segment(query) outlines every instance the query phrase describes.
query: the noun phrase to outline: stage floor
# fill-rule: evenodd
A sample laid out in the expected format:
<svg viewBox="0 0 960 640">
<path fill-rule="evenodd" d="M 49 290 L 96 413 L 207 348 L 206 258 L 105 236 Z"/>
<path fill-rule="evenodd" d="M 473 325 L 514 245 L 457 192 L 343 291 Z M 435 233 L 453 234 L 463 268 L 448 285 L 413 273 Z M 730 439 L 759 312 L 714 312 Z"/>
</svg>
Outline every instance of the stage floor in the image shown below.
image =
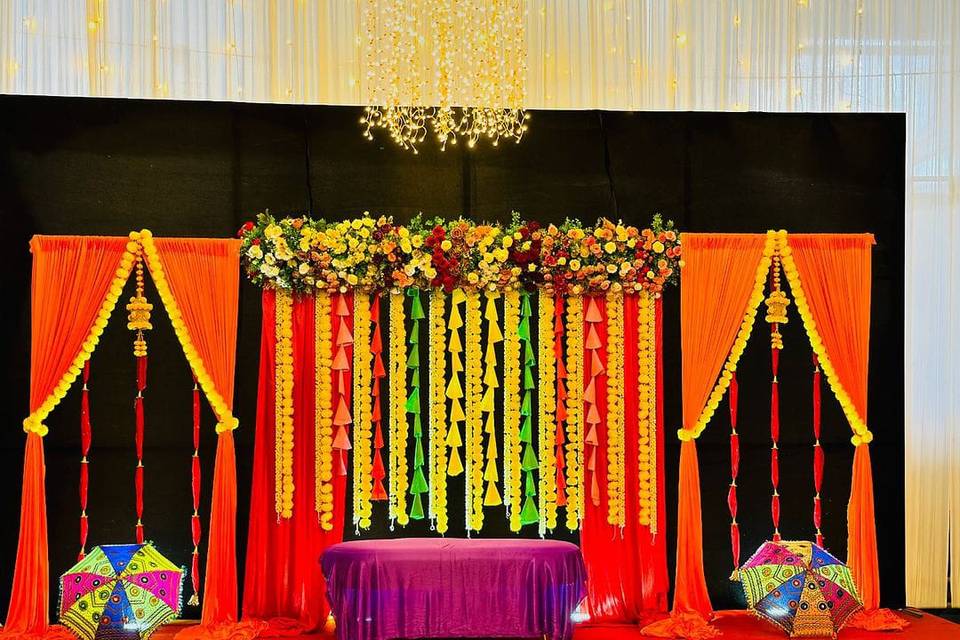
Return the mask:
<svg viewBox="0 0 960 640">
<path fill-rule="evenodd" d="M 926 614 L 920 618 L 904 617 L 911 623 L 902 633 L 874 632 L 846 629 L 837 636 L 839 640 L 960 640 L 960 626 L 932 614 Z M 758 619 L 748 612 L 740 611 L 719 612 L 714 624 L 723 632 L 721 640 L 784 640 L 787 636 L 775 627 Z M 583 626 L 576 629 L 573 640 L 642 640 L 649 637 L 642 634 L 638 626 L 626 625 L 610 625 L 606 626 Z M 152 640 L 173 640 L 174 635 L 187 623 L 180 622 L 162 627 L 152 636 Z M 298 637 L 311 640 L 332 640 L 335 636 L 321 634 Z M 261 638 L 273 638 L 268 635 Z"/>
</svg>

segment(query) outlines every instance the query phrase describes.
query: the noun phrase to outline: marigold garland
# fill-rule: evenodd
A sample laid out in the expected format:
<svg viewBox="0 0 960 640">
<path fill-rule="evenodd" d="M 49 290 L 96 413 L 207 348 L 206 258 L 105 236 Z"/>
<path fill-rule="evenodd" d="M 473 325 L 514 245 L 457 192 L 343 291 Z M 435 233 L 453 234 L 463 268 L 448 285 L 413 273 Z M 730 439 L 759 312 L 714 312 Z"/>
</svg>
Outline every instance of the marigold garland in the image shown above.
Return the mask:
<svg viewBox="0 0 960 640">
<path fill-rule="evenodd" d="M 315 464 L 315 489 L 314 502 L 322 530 L 327 531 L 333 530 L 333 452 L 332 448 L 333 436 L 332 377 L 332 333 L 330 296 L 325 292 L 318 292 L 314 298 L 315 365 L 314 370 L 315 404 L 314 426 Z"/>
<path fill-rule="evenodd" d="M 640 524 L 649 528 L 652 534 L 657 533 L 657 482 L 656 363 L 656 328 L 655 299 L 647 293 L 641 293 L 636 296 L 638 324 L 637 348 L 638 370 L 638 496 L 639 513 L 638 518 Z"/>
<path fill-rule="evenodd" d="M 538 296 L 538 336 L 539 358 L 538 381 L 539 477 L 540 513 L 538 529 L 541 536 L 556 528 L 557 520 L 557 464 L 555 448 L 556 429 L 555 414 L 557 409 L 556 378 L 556 367 L 554 347 L 554 301 L 552 293 L 541 291 Z"/>
<path fill-rule="evenodd" d="M 482 372 L 483 364 L 481 342 L 481 325 L 482 317 L 479 293 L 475 290 L 467 290 L 466 295 L 465 351 L 466 385 L 465 389 L 466 407 L 465 435 L 466 449 L 465 455 L 466 467 L 465 487 L 466 491 L 465 510 L 468 530 L 480 531 L 483 524 L 483 458 L 482 433 L 483 426 L 482 405 Z"/>
<path fill-rule="evenodd" d="M 404 526 L 408 521 L 406 504 L 407 480 L 406 446 L 408 428 L 405 410 L 407 391 L 405 365 L 406 331 L 405 324 L 404 294 L 399 291 L 391 291 L 390 296 L 389 312 L 390 322 L 389 355 L 390 379 L 389 480 L 389 518 Z"/>
<path fill-rule="evenodd" d="M 554 294 L 553 304 L 554 308 L 553 329 L 554 342 L 553 347 L 553 359 L 556 373 L 555 382 L 556 394 L 555 433 L 554 437 L 555 479 L 557 506 L 566 506 L 567 502 L 566 490 L 565 430 L 567 415 L 567 409 L 566 404 L 568 395 L 566 385 L 567 375 L 563 345 L 565 341 L 564 319 L 565 315 L 564 296 Z"/>
<path fill-rule="evenodd" d="M 464 302 L 466 298 L 462 289 L 455 289 L 452 294 L 447 328 L 449 332 L 448 345 L 450 360 L 451 376 L 446 388 L 445 395 L 450 400 L 449 423 L 446 440 L 446 445 L 449 449 L 449 458 L 447 470 L 447 474 L 451 476 L 459 475 L 464 469 L 459 448 L 463 445 L 459 424 L 466 419 L 462 402 L 464 396 L 462 378 L 464 368 L 460 355 L 463 351 L 460 335 L 460 328 L 464 325 L 460 311 L 460 304 Z"/>
<path fill-rule="evenodd" d="M 608 523 L 615 527 L 624 527 L 626 523 L 625 510 L 625 489 L 624 383 L 623 369 L 624 361 L 624 301 L 623 292 L 618 287 L 607 292 L 606 300 L 607 320 L 607 426 L 607 485 L 608 507 L 607 517 Z"/>
<path fill-rule="evenodd" d="M 445 361 L 446 342 L 445 337 L 444 309 L 446 296 L 441 289 L 433 289 L 430 294 L 429 314 L 430 414 L 430 438 L 431 454 L 429 483 L 431 491 L 431 513 L 435 521 L 436 530 L 442 534 L 448 530 L 446 473 L 447 469 L 446 432 Z"/>
<path fill-rule="evenodd" d="M 692 429 L 682 428 L 678 430 L 678 439 L 685 441 L 698 438 L 715 412 L 726 390 L 729 386 L 738 362 L 745 348 L 757 314 L 757 309 L 764 298 L 763 293 L 776 243 L 775 233 L 771 231 L 767 235 L 766 241 L 762 256 L 755 273 L 755 286 L 750 298 L 739 330 L 730 353 L 716 384 L 709 397 L 707 402 Z"/>
<path fill-rule="evenodd" d="M 584 379 L 583 374 L 584 348 L 583 339 L 583 298 L 578 295 L 568 296 L 565 302 L 567 315 L 566 330 L 566 369 L 567 373 L 566 438 L 566 491 L 567 495 L 566 516 L 567 527 L 572 531 L 578 528 L 583 512 L 583 493 L 581 489 L 583 464 L 583 388 Z"/>
<path fill-rule="evenodd" d="M 293 450 L 294 446 L 293 395 L 292 303 L 292 295 L 288 292 L 278 290 L 275 300 L 275 329 L 276 335 L 275 362 L 275 510 L 280 517 L 287 519 L 292 517 L 294 485 L 293 480 Z"/>
<path fill-rule="evenodd" d="M 520 338 L 519 334 L 520 314 L 520 295 L 515 289 L 504 292 L 504 355 L 503 378 L 504 382 L 503 411 L 504 438 L 503 447 L 504 481 L 504 502 L 508 512 L 510 531 L 518 532 L 521 527 L 520 510 L 520 480 L 521 476 L 520 457 L 520 441 L 519 437 L 521 406 L 520 395 Z"/>
<path fill-rule="evenodd" d="M 419 289 L 409 288 L 406 295 L 411 298 L 411 308 L 410 317 L 412 321 L 408 341 L 409 347 L 406 367 L 410 372 L 410 391 L 405 404 L 405 411 L 412 415 L 414 444 L 414 460 L 409 492 L 412 497 L 409 519 L 420 520 L 424 518 L 422 494 L 430 492 L 423 471 L 425 460 L 423 445 L 423 430 L 421 416 L 420 390 L 421 382 L 419 361 L 420 321 L 426 318 L 422 306 Z"/>
<path fill-rule="evenodd" d="M 782 231 L 769 232 L 768 236 L 773 235 L 778 243 L 783 267 L 806 332 L 810 340 L 812 348 L 818 359 L 820 368 L 827 377 L 828 384 L 841 406 L 854 434 L 850 439 L 854 447 L 872 442 L 873 436 L 843 386 L 830 359 L 811 313 L 803 288 L 799 273 L 793 258 L 786 231 Z"/>
<path fill-rule="evenodd" d="M 23 422 L 23 428 L 26 433 L 34 433 L 42 437 L 48 433 L 48 427 L 42 423 L 65 396 L 95 349 L 110 317 L 122 294 L 123 288 L 133 269 L 140 246 L 140 233 L 133 231 L 118 264 L 116 271 L 88 335 L 83 342 L 79 351 L 63 376 L 54 387 L 53 391 L 40 404 Z"/>
<path fill-rule="evenodd" d="M 486 415 L 484 431 L 487 435 L 486 456 L 486 464 L 483 474 L 483 480 L 487 485 L 483 500 L 483 506 L 497 506 L 502 504 L 502 499 L 497 487 L 499 480 L 497 438 L 495 412 L 496 389 L 500 386 L 497 371 L 497 360 L 496 345 L 504 340 L 500 328 L 496 300 L 500 297 L 499 292 L 489 290 L 485 290 L 486 307 L 485 312 L 487 343 L 484 358 L 485 371 L 483 381 L 484 389 L 481 410 Z"/>
<path fill-rule="evenodd" d="M 371 317 L 373 328 L 370 351 L 373 357 L 372 384 L 372 406 L 371 419 L 373 423 L 373 457 L 371 469 L 371 476 L 373 483 L 371 498 L 374 501 L 384 501 L 389 499 L 384 484 L 386 474 L 382 452 L 384 445 L 383 429 L 382 392 L 382 381 L 387 375 L 383 359 L 383 346 L 380 316 L 380 292 L 375 292 L 373 296 L 373 301 L 371 307 Z"/>
<path fill-rule="evenodd" d="M 371 463 L 372 412 L 371 403 L 372 396 L 371 335 L 370 331 L 371 317 L 370 298 L 366 293 L 356 292 L 354 296 L 354 338 L 353 371 L 354 378 L 353 403 L 355 426 L 353 460 L 354 524 L 363 530 L 371 525 L 372 506 L 371 497 L 372 490 Z"/>
<path fill-rule="evenodd" d="M 537 523 L 540 517 L 537 505 L 537 487 L 534 475 L 540 465 L 534 450 L 533 421 L 533 399 L 536 386 L 533 375 L 533 370 L 537 365 L 536 357 L 532 344 L 532 331 L 530 325 L 532 310 L 529 292 L 522 292 L 521 320 L 518 330 L 519 337 L 523 343 L 523 399 L 520 411 L 523 420 L 518 439 L 523 445 L 523 452 L 520 465 L 525 474 L 524 485 L 524 500 L 520 515 L 521 525 Z"/>
</svg>

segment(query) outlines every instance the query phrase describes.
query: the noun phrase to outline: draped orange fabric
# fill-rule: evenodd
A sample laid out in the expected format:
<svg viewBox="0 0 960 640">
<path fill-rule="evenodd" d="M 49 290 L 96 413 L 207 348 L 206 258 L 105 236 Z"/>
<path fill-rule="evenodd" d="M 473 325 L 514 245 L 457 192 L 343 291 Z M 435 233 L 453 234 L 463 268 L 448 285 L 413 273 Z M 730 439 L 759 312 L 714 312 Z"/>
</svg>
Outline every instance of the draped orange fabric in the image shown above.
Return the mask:
<svg viewBox="0 0 960 640">
<path fill-rule="evenodd" d="M 156 238 L 154 242 L 171 294 L 175 300 L 188 334 L 216 390 L 225 402 L 228 409 L 232 410 L 236 351 L 238 305 L 239 257 L 239 240 Z M 201 625 L 212 629 L 219 624 L 238 620 L 236 540 L 236 467 L 233 435 L 230 429 L 219 433 L 214 471 L 213 487 Z"/>
<path fill-rule="evenodd" d="M 35 236 L 29 245 L 34 256 L 31 295 L 31 369 L 30 410 L 34 413 L 54 390 L 78 355 L 91 330 L 124 254 L 127 238 Z M 48 548 L 44 480 L 45 470 L 42 437 L 31 432 L 27 437 L 24 465 L 19 538 L 10 604 L 6 623 L 0 637 L 34 634 L 48 634 L 49 588 Z"/>
<path fill-rule="evenodd" d="M 818 332 L 841 385 L 847 393 L 860 419 L 866 423 L 871 291 L 871 250 L 875 240 L 871 234 L 848 235 L 826 234 L 796 234 L 787 237 L 802 288 Z M 856 447 L 848 513 L 848 562 L 867 610 L 879 607 L 880 594 L 872 474 L 868 443 Z"/>
<path fill-rule="evenodd" d="M 756 270 L 761 260 L 766 240 L 763 234 L 695 234 L 683 233 L 682 238 L 685 265 L 681 273 L 681 325 L 683 404 L 683 427 L 692 430 L 704 407 L 737 335 L 754 288 Z M 713 612 L 706 586 L 702 558 L 702 531 L 699 474 L 695 441 L 684 441 L 681 450 L 678 504 L 677 557 L 673 613 L 697 612 L 707 617 Z"/>
<path fill-rule="evenodd" d="M 681 323 L 683 426 L 692 430 L 705 405 L 734 342 L 755 285 L 756 270 L 762 258 L 766 237 L 762 234 L 704 234 L 682 233 L 681 237 L 685 264 L 681 272 Z"/>
</svg>

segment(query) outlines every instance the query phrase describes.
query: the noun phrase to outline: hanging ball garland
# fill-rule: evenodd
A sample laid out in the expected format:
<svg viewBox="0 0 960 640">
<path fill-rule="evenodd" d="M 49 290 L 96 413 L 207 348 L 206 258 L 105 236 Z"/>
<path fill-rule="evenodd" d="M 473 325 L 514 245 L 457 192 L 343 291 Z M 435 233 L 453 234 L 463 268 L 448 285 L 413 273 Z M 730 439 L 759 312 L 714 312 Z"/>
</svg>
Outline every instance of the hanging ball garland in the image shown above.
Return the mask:
<svg viewBox="0 0 960 640">
<path fill-rule="evenodd" d="M 566 467 L 567 471 L 566 486 L 567 491 L 566 524 L 571 531 L 578 529 L 583 513 L 583 494 L 581 487 L 583 476 L 583 451 L 582 446 L 584 430 L 583 373 L 584 350 L 583 333 L 583 298 L 579 295 L 574 295 L 567 298 L 565 304 L 567 311 L 566 342 L 567 398 L 567 432 Z"/>
<path fill-rule="evenodd" d="M 318 292 L 314 299 L 315 364 L 314 369 L 314 382 L 316 409 L 314 417 L 315 475 L 315 484 L 314 507 L 319 516 L 321 527 L 325 532 L 333 529 L 333 421 L 332 386 L 332 344 L 331 299 L 327 292 Z"/>
<path fill-rule="evenodd" d="M 610 525 L 620 528 L 626 525 L 625 493 L 626 487 L 625 456 L 624 380 L 623 376 L 624 354 L 624 341 L 623 294 L 619 287 L 609 290 L 606 297 L 607 325 L 607 395 L 606 399 L 607 411 L 607 489 L 608 505 L 607 520 Z"/>
<path fill-rule="evenodd" d="M 275 300 L 276 353 L 275 380 L 275 478 L 275 509 L 279 517 L 290 519 L 293 514 L 293 496 L 294 490 L 293 471 L 294 428 L 293 384 L 292 309 L 292 295 L 288 292 L 278 291 Z"/>
<path fill-rule="evenodd" d="M 487 485 L 483 500 L 483 506 L 496 506 L 502 504 L 502 499 L 497 487 L 499 479 L 497 437 L 495 414 L 495 403 L 496 389 L 500 386 L 497 371 L 497 360 L 496 345 L 503 341 L 503 336 L 499 326 L 499 316 L 497 310 L 496 301 L 499 297 L 499 293 L 488 289 L 484 293 L 486 304 L 485 314 L 487 343 L 484 359 L 484 376 L 483 381 L 484 389 L 481 410 L 486 416 L 484 420 L 484 432 L 487 438 L 486 459 L 483 478 Z"/>
<path fill-rule="evenodd" d="M 405 323 L 404 292 L 391 290 L 389 307 L 390 321 L 389 360 L 391 389 L 390 394 L 390 447 L 389 466 L 390 518 L 404 527 L 408 521 L 406 494 L 408 487 L 407 474 L 406 449 L 408 434 L 408 425 L 405 413 L 407 395 L 405 350 L 407 337 Z"/>
<path fill-rule="evenodd" d="M 655 299 L 647 293 L 642 293 L 637 296 L 638 316 L 638 338 L 637 342 L 638 376 L 638 483 L 639 523 L 648 527 L 651 533 L 657 533 L 657 434 L 656 379 L 656 322 Z"/>
<path fill-rule="evenodd" d="M 463 325 L 460 306 L 466 299 L 462 289 L 456 289 L 452 292 L 449 318 L 446 325 L 449 332 L 448 349 L 450 356 L 451 376 L 446 388 L 445 395 L 450 400 L 449 423 L 446 444 L 449 448 L 449 459 L 447 471 L 448 475 L 455 476 L 463 472 L 460 448 L 463 444 L 460 434 L 460 423 L 466 419 L 462 402 L 464 396 L 462 378 L 464 368 L 461 356 L 463 349 L 460 337 L 460 329 Z"/>
<path fill-rule="evenodd" d="M 538 385 L 539 471 L 539 492 L 540 496 L 539 531 L 541 536 L 557 527 L 557 461 L 555 448 L 557 397 L 555 384 L 556 380 L 555 342 L 554 335 L 554 299 L 552 293 L 541 290 L 538 296 L 538 341 L 539 351 Z"/>
<path fill-rule="evenodd" d="M 517 533 L 521 527 L 521 513 L 520 482 L 521 475 L 520 454 L 520 427 L 521 411 L 520 388 L 520 337 L 519 333 L 520 317 L 520 293 L 515 290 L 504 291 L 504 366 L 503 370 L 504 388 L 503 408 L 504 416 L 504 440 L 503 444 L 504 476 L 504 501 L 507 508 L 510 530 Z"/>
<path fill-rule="evenodd" d="M 363 530 L 371 525 L 372 505 L 371 449 L 372 397 L 371 336 L 370 329 L 371 319 L 370 296 L 363 292 L 356 292 L 354 296 L 354 305 L 353 404 L 356 428 L 354 442 L 353 463 L 354 513 L 355 525 Z"/>
<path fill-rule="evenodd" d="M 483 523 L 483 460 L 484 454 L 482 444 L 482 385 L 481 326 L 482 318 L 479 294 L 476 290 L 466 290 L 465 355 L 465 387 L 466 409 L 465 432 L 466 452 L 465 456 L 466 466 L 465 488 L 466 524 L 467 530 L 480 531 Z"/>
<path fill-rule="evenodd" d="M 442 289 L 433 289 L 430 294 L 429 317 L 430 403 L 431 445 L 430 475 L 429 482 L 432 493 L 431 509 L 437 531 L 442 534 L 448 530 L 446 474 L 447 476 L 447 427 L 446 416 L 445 349 L 446 345 L 444 311 L 446 297 Z"/>
</svg>

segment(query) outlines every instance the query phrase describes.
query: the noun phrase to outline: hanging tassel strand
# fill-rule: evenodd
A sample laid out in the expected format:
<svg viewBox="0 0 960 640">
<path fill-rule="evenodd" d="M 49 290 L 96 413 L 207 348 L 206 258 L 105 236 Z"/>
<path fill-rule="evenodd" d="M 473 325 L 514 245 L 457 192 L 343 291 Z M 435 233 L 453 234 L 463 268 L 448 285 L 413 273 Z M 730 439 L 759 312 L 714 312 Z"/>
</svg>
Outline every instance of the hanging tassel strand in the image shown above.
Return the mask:
<svg viewBox="0 0 960 640">
<path fill-rule="evenodd" d="M 730 528 L 731 550 L 733 565 L 733 572 L 730 580 L 738 580 L 738 570 L 740 563 L 740 534 L 737 519 L 738 504 L 737 499 L 737 480 L 739 472 L 740 451 L 739 444 L 739 436 L 737 430 L 738 404 L 738 384 L 735 370 L 731 370 L 728 391 L 728 398 L 731 430 L 730 437 L 730 459 L 731 481 L 728 492 L 727 502 L 731 520 Z"/>
<path fill-rule="evenodd" d="M 84 363 L 82 376 L 83 382 L 81 401 L 81 418 L 80 422 L 81 440 L 81 452 L 79 490 L 81 512 L 79 522 L 80 550 L 78 554 L 78 561 L 83 559 L 86 554 L 86 545 L 88 534 L 88 518 L 87 513 L 89 478 L 89 452 L 92 440 L 92 434 L 90 418 L 89 395 L 88 385 L 90 374 L 89 360 Z"/>
<path fill-rule="evenodd" d="M 144 331 L 151 330 L 150 315 L 153 305 L 148 302 L 144 294 L 144 281 L 142 248 L 138 245 L 135 268 L 136 282 L 135 294 L 126 306 L 128 313 L 128 329 L 136 332 L 133 351 L 136 359 L 136 377 L 137 393 L 134 404 L 135 412 L 135 443 L 137 462 L 135 473 L 135 496 L 137 521 L 135 529 L 137 544 L 144 544 L 144 529 L 142 521 L 144 506 L 143 498 L 144 480 L 143 453 L 144 427 L 144 400 L 143 393 L 146 387 L 147 359 L 147 344 L 144 337 Z"/>
<path fill-rule="evenodd" d="M 772 444 L 771 451 L 771 482 L 773 490 L 771 502 L 771 514 L 774 531 L 772 540 L 777 541 L 781 539 L 779 528 L 780 513 L 779 476 L 779 452 L 778 447 L 780 422 L 778 370 L 779 366 L 779 354 L 783 347 L 782 336 L 779 331 L 779 325 L 789 321 L 785 311 L 791 302 L 781 288 L 781 258 L 780 253 L 782 240 L 778 236 L 774 238 L 773 254 L 771 260 L 769 281 L 771 292 L 765 303 L 767 307 L 766 321 L 771 325 L 771 367 L 772 371 L 770 415 L 770 428 Z"/>
<path fill-rule="evenodd" d="M 200 396 L 197 378 L 193 372 L 192 403 L 192 433 L 193 453 L 191 457 L 191 491 L 193 511 L 191 517 L 191 536 L 193 547 L 191 558 L 191 584 L 193 592 L 188 601 L 189 606 L 199 606 L 200 577 L 199 558 L 199 545 L 201 538 L 202 528 L 198 511 L 200 502 L 201 482 L 201 473 L 199 453 L 200 439 Z"/>
<path fill-rule="evenodd" d="M 813 501 L 813 521 L 817 544 L 822 547 L 824 542 L 821 530 L 821 494 L 824 464 L 824 455 L 820 440 L 821 432 L 821 373 L 818 356 L 814 353 L 812 357 L 814 367 L 813 372 L 813 428 L 815 440 L 814 445 L 814 481 L 815 495 Z"/>
</svg>

